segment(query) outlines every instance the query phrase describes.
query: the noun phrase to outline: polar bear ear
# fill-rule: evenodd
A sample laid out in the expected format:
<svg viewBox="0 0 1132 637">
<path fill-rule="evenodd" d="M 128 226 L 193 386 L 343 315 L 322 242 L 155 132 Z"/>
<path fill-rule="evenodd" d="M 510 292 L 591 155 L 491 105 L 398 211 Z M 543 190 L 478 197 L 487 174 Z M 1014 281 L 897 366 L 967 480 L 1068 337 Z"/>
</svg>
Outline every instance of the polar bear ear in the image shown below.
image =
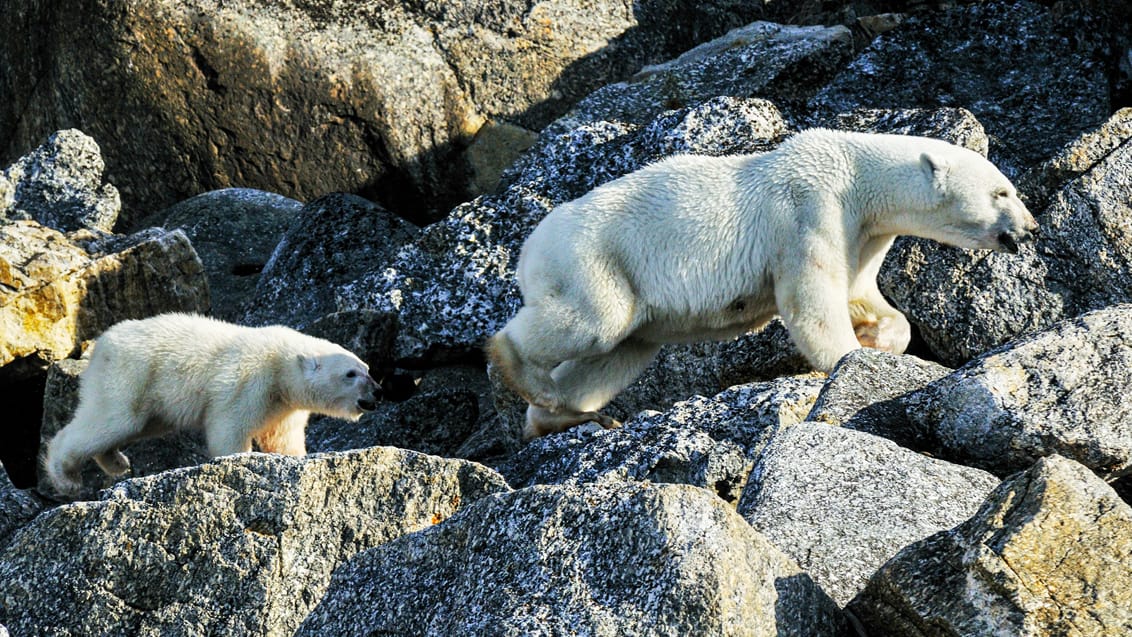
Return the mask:
<svg viewBox="0 0 1132 637">
<path fill-rule="evenodd" d="M 302 370 L 308 374 L 312 374 L 318 371 L 322 365 L 321 361 L 317 357 L 298 354 L 298 362 Z"/>
<path fill-rule="evenodd" d="M 946 180 L 949 170 L 949 166 L 945 158 L 928 152 L 925 152 L 920 155 L 920 164 L 926 176 L 934 188 L 938 191 L 943 192 L 946 184 Z"/>
</svg>

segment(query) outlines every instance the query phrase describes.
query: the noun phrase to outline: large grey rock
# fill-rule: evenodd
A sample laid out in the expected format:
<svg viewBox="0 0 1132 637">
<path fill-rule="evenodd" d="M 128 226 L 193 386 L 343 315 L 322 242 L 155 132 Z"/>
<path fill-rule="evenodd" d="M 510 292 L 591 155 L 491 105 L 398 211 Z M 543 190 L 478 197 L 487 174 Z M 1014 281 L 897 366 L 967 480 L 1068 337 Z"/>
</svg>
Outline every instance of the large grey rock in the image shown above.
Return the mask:
<svg viewBox="0 0 1132 637">
<path fill-rule="evenodd" d="M 949 368 L 908 355 L 896 355 L 872 349 L 862 348 L 847 354 L 831 372 L 806 420 L 836 425 L 885 437 L 904 446 L 915 447 L 920 444 L 916 437 L 916 430 L 908 419 L 903 401 L 904 397 L 951 372 Z"/>
<path fill-rule="evenodd" d="M 908 417 L 918 436 L 934 454 L 1004 475 L 1027 468 L 1038 458 L 1056 453 L 1074 459 L 1110 479 L 1132 472 L 1132 404 L 1126 398 L 1127 387 L 1132 383 L 1132 305 L 1122 305 L 1086 314 L 1060 323 L 1046 331 L 1016 341 L 981 358 L 905 398 Z"/>
<path fill-rule="evenodd" d="M 201 194 L 173 205 L 147 221 L 155 225 L 182 230 L 190 240 L 204 266 L 209 282 L 212 304 L 212 316 L 231 321 L 238 318 L 240 308 L 254 293 L 261 273 L 281 239 L 302 208 L 302 203 L 277 194 L 246 188 L 230 188 Z"/>
<path fill-rule="evenodd" d="M 519 307 L 519 295 L 514 272 L 521 244 L 532 229 L 555 205 L 577 197 L 610 180 L 677 151 L 716 154 L 735 151 L 736 144 L 749 151 L 762 149 L 785 133 L 785 123 L 777 109 L 766 100 L 722 98 L 697 107 L 664 114 L 646 126 L 606 122 L 583 126 L 535 148 L 501 194 L 483 197 L 454 209 L 447 219 L 425 228 L 418 239 L 401 250 L 391 262 L 376 263 L 353 283 L 339 287 L 336 303 L 339 309 L 367 308 L 397 313 L 400 325 L 393 352 L 395 359 L 426 359 L 440 352 L 477 350 L 485 338 L 500 328 Z"/>
<path fill-rule="evenodd" d="M 565 433 L 539 438 L 497 468 L 515 488 L 537 484 L 577 484 L 628 480 L 689 484 L 709 489 L 726 501 L 735 503 L 743 489 L 757 453 L 775 431 L 801 421 L 809 410 L 822 382 L 815 378 L 785 378 L 772 382 L 736 386 L 710 398 L 698 396 L 678 403 L 663 413 L 645 412 L 615 430 L 603 430 L 595 426 L 574 428 Z"/>
<path fill-rule="evenodd" d="M 521 635 L 794 635 L 812 637 L 838 634 L 847 627 L 839 609 L 800 569 L 711 493 L 688 485 L 619 484 L 576 486 L 541 486 L 482 499 L 441 524 L 359 555 L 337 571 L 325 597 L 300 628 L 299 635 L 443 635 L 466 634 Z"/>
<path fill-rule="evenodd" d="M 837 603 L 845 605 L 861 590 L 875 570 L 908 544 L 957 525 L 973 515 L 999 480 L 989 473 L 933 459 L 897 446 L 894 442 L 872 435 L 819 423 L 805 422 L 779 430 L 761 451 L 738 505 L 738 512 L 775 545 L 799 563 Z"/>
<path fill-rule="evenodd" d="M 303 2 L 141 0 L 125 11 L 117 4 L 88 3 L 80 7 L 0 5 L 0 21 L 10 31 L 0 47 L 0 135 L 10 149 L 27 147 L 65 122 L 77 124 L 105 145 L 110 179 L 121 188 L 127 207 L 122 220 L 131 226 L 140 212 L 158 210 L 202 192 L 239 185 L 278 193 L 305 201 L 334 190 L 361 193 L 414 218 L 432 218 L 467 198 L 469 174 L 462 151 L 487 120 L 503 120 L 537 131 L 579 98 L 608 81 L 627 76 L 645 63 L 661 60 L 758 17 L 762 6 L 744 2 L 626 4 L 619 0 L 474 3 Z"/>
<path fill-rule="evenodd" d="M 79 130 L 69 129 L 55 132 L 40 146 L 20 159 L 0 174 L 0 219 L 31 219 L 64 233 L 85 228 L 107 232 L 112 230 L 121 208 L 119 193 L 115 186 L 104 181 L 104 162 L 97 142 Z"/>
<path fill-rule="evenodd" d="M 243 322 L 251 324 L 282 324 L 302 329 L 315 320 L 340 309 L 334 301 L 337 289 L 357 278 L 360 273 L 375 268 L 381 269 L 392 260 L 402 246 L 416 237 L 417 228 L 370 201 L 353 195 L 337 193 L 318 198 L 302 208 L 267 261 L 254 294 L 246 303 Z"/>
<path fill-rule="evenodd" d="M 1117 637 L 1132 632 L 1132 569 L 1127 568 L 1132 554 L 1132 509 L 1088 469 L 1063 457 L 1051 456 L 997 487 L 974 517 L 951 531 L 945 531 L 907 547 L 875 574 L 864 591 L 849 606 L 871 635 L 879 637 L 919 637 L 953 635 L 1008 635 L 1024 637 L 1042 637 L 1050 635 L 1092 635 Z"/>
<path fill-rule="evenodd" d="M 13 536 L 0 555 L 0 621 L 18 634 L 109 635 L 291 634 L 323 595 L 333 570 L 357 552 L 434 524 L 481 497 L 508 489 L 499 475 L 474 463 L 442 459 L 389 448 L 376 448 L 363 451 L 298 458 L 250 453 L 227 457 L 213 463 L 121 483 L 95 501 L 71 504 L 48 511 Z"/>
<path fill-rule="evenodd" d="M 973 113 L 997 142 L 990 150 L 990 159 L 1012 177 L 1047 158 L 1082 131 L 1100 124 L 1111 112 L 1109 79 L 1105 73 L 1110 43 L 1074 10 L 1058 12 L 1031 2 L 979 2 L 954 9 L 911 16 L 894 29 L 880 35 L 808 104 L 820 116 L 861 108 L 916 107 L 964 107 Z"/>
</svg>

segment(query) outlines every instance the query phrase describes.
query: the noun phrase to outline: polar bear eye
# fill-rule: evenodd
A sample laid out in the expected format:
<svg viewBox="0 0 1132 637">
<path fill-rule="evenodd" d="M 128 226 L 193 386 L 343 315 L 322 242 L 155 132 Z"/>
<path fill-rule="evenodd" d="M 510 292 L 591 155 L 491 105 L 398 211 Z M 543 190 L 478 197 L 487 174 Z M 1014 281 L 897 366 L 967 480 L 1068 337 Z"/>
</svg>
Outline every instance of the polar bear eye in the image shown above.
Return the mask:
<svg viewBox="0 0 1132 637">
<path fill-rule="evenodd" d="M 357 372 L 353 370 L 346 372 L 346 378 L 351 379 L 355 378 L 357 376 Z"/>
<path fill-rule="evenodd" d="M 1009 196 L 1008 190 L 1004 188 L 1000 188 L 994 191 L 993 195 L 996 199 L 1001 198 L 1005 198 Z"/>
</svg>

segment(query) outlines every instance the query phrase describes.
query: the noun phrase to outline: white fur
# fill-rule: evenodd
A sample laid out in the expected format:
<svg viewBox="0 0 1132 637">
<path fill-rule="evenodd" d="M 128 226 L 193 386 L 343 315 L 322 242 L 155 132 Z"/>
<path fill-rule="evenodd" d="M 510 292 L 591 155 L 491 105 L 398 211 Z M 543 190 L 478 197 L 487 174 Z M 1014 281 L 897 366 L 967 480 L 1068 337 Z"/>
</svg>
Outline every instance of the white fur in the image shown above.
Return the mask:
<svg viewBox="0 0 1132 637">
<path fill-rule="evenodd" d="M 49 442 L 44 464 L 49 481 L 63 494 L 74 494 L 82 487 L 78 472 L 85 461 L 92 457 L 107 474 L 118 475 L 129 470 L 129 461 L 118 448 L 135 440 L 184 429 L 203 429 L 211 456 L 251 451 L 253 438 L 264 451 L 295 455 L 305 455 L 304 429 L 311 412 L 355 420 L 367 409 L 373 409 L 377 389 L 365 363 L 339 345 L 280 326 L 249 328 L 189 314 L 166 314 L 143 320 L 121 322 L 108 330 L 96 341 L 89 366 L 81 376 L 79 405 L 72 421 Z"/>
<path fill-rule="evenodd" d="M 817 129 L 798 134 L 770 153 L 729 157 L 675 156 L 618 179 L 555 209 L 539 224 L 523 246 L 517 274 L 525 305 L 486 348 L 507 382 L 530 403 L 526 436 L 536 436 L 589 420 L 616 425 L 596 412 L 645 369 L 662 343 L 732 338 L 781 315 L 795 343 L 816 369 L 829 371 L 845 354 L 863 344 L 901 353 L 907 346 L 911 328 L 903 315 L 884 300 L 876 285 L 876 275 L 896 235 L 917 235 L 964 248 L 1010 250 L 1030 239 L 1038 227 L 1007 178 L 978 153 L 939 140 L 917 137 L 840 132 Z"/>
</svg>

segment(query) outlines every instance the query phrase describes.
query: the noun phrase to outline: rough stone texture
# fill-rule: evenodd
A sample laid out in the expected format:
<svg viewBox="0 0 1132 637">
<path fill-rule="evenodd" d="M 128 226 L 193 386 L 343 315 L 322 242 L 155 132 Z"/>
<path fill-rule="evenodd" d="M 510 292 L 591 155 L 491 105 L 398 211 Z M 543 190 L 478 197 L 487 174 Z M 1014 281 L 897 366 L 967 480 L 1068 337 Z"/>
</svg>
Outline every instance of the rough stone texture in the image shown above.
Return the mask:
<svg viewBox="0 0 1132 637">
<path fill-rule="evenodd" d="M 320 601 L 333 569 L 357 552 L 439 522 L 476 499 L 508 488 L 498 474 L 473 463 L 441 459 L 389 448 L 377 448 L 357 452 L 297 458 L 256 454 L 233 455 L 210 464 L 121 483 L 95 502 L 78 503 L 51 509 L 15 535 L 0 555 L 0 621 L 18 634 L 109 635 L 292 634 L 311 608 Z"/>
<path fill-rule="evenodd" d="M 17 161 L 0 175 L 0 219 L 31 219 L 51 228 L 65 232 L 86 228 L 108 232 L 112 230 L 121 208 L 119 194 L 116 188 L 103 180 L 104 163 L 97 142 L 80 131 L 69 129 L 53 133 L 45 143 Z"/>
<path fill-rule="evenodd" d="M 128 6 L 90 0 L 69 7 L 44 2 L 3 4 L 0 15 L 10 34 L 0 44 L 0 94 L 9 96 L 0 107 L 0 136 L 15 153 L 67 122 L 86 131 L 104 144 L 111 180 L 120 187 L 127 205 L 124 222 L 205 191 L 241 185 L 305 200 L 333 191 L 361 192 L 404 214 L 428 218 L 467 198 L 469 173 L 461 151 L 487 118 L 506 120 L 538 130 L 581 96 L 608 82 L 758 17 L 760 6 L 738 1 L 627 4 L 621 0 L 476 3 L 305 2 L 137 0 Z"/>
<path fill-rule="evenodd" d="M 515 173 L 504 177 L 505 189 L 498 195 L 486 196 L 456 208 L 448 218 L 424 229 L 418 239 L 401 250 L 391 262 L 374 262 L 377 267 L 338 291 L 337 305 L 341 309 L 365 308 L 396 312 L 401 326 L 393 348 L 396 359 L 426 359 L 440 350 L 477 350 L 485 338 L 500 328 L 518 308 L 520 298 L 513 273 L 522 242 L 542 217 L 557 204 L 577 197 L 610 180 L 677 151 L 705 154 L 760 150 L 785 133 L 785 124 L 776 108 L 764 100 L 722 98 L 697 107 L 664 114 L 647 126 L 605 122 L 584 126 L 536 147 Z"/>
<path fill-rule="evenodd" d="M 836 425 L 885 437 L 905 446 L 915 446 L 916 440 L 915 431 L 906 414 L 903 400 L 905 396 L 950 373 L 950 369 L 912 356 L 898 355 L 871 349 L 860 349 L 846 355 L 832 371 L 806 420 Z"/>
<path fill-rule="evenodd" d="M 990 150 L 990 159 L 1011 177 L 1047 158 L 1082 131 L 1098 125 L 1111 113 L 1109 81 L 1105 73 L 1109 53 L 1106 38 L 1075 12 L 1058 12 L 1033 3 L 994 1 L 913 16 L 892 30 L 878 36 L 863 53 L 811 100 L 809 107 L 821 116 L 860 108 L 913 107 L 961 107 L 970 109 L 997 142 Z"/>
<path fill-rule="evenodd" d="M 0 464 L 0 550 L 4 547 L 13 534 L 33 519 L 46 507 L 46 502 L 27 491 L 15 488 L 9 480 L 2 464 Z"/>
<path fill-rule="evenodd" d="M 231 322 L 240 316 L 240 308 L 254 293 L 261 273 L 276 247 L 302 207 L 302 203 L 277 194 L 243 188 L 230 188 L 201 194 L 174 205 L 158 214 L 150 223 L 170 229 L 180 229 L 186 234 L 204 265 L 211 293 L 212 315 Z"/>
<path fill-rule="evenodd" d="M 93 338 L 113 324 L 128 318 L 141 318 L 166 311 L 188 311 L 207 312 L 209 305 L 208 287 L 201 262 L 183 232 L 152 230 L 132 235 L 76 244 L 80 236 L 69 237 L 32 221 L 0 222 L 0 367 L 27 356 L 47 361 L 69 357 L 83 340 Z"/>
<path fill-rule="evenodd" d="M 857 109 L 847 112 L 839 112 L 814 121 L 815 125 L 833 129 L 877 133 L 924 136 L 941 139 L 987 156 L 990 144 L 985 130 L 975 115 L 965 108 L 944 108 L 893 108 Z"/>
<path fill-rule="evenodd" d="M 848 61 L 851 41 L 849 30 L 842 26 L 826 27 L 821 26 L 801 27 L 762 22 L 755 22 L 732 31 L 664 63 L 645 67 L 628 81 L 608 85 L 589 95 L 542 132 L 541 139 L 553 137 L 585 124 L 609 120 L 644 125 L 664 111 L 696 105 L 720 96 L 742 97 L 773 96 L 777 105 L 788 106 L 803 104 Z"/>
<path fill-rule="evenodd" d="M 193 466 L 206 462 L 210 459 L 203 437 L 199 432 L 182 431 L 169 434 L 155 439 L 136 441 L 123 448 L 131 463 L 130 472 L 116 479 L 103 473 L 93 461 L 88 461 L 82 471 L 81 477 L 84 484 L 81 499 L 96 499 L 99 491 L 123 480 L 155 474 L 170 469 Z M 44 392 L 42 421 L 39 431 L 41 451 L 55 434 L 70 422 L 79 403 L 80 375 L 89 363 L 89 348 L 81 359 L 65 359 L 52 364 L 47 373 Z M 61 497 L 47 480 L 41 466 L 37 466 L 37 491 L 46 496 L 67 500 L 74 499 Z"/>
<path fill-rule="evenodd" d="M 1007 635 L 1029 637 L 1056 635 L 1124 636 L 1132 630 L 1132 509 L 1086 467 L 1054 455 L 998 486 L 973 518 L 951 531 L 945 531 L 906 548 L 882 568 L 849 607 L 873 636 L 918 637 L 953 635 Z"/>
<path fill-rule="evenodd" d="M 618 484 L 575 486 L 541 486 L 481 499 L 440 525 L 359 555 L 337 571 L 326 596 L 299 630 L 299 635 L 442 635 L 465 634 L 524 635 L 742 635 L 807 636 L 836 635 L 846 627 L 839 608 L 800 569 L 711 493 L 688 485 Z"/>
<path fill-rule="evenodd" d="M 709 489 L 731 504 L 737 501 L 753 465 L 755 456 L 774 431 L 801 421 L 809 410 L 822 382 L 814 378 L 784 378 L 773 382 L 736 386 L 710 398 L 700 396 L 678 403 L 663 413 L 644 412 L 618 429 L 603 430 L 595 425 L 576 427 L 564 433 L 536 439 L 497 468 L 515 488 L 541 484 L 576 484 L 630 480 L 689 484 Z"/>
<path fill-rule="evenodd" d="M 1019 182 L 1034 188 L 1034 203 L 1044 207 L 1032 209 L 1042 227 L 1037 243 L 1013 255 L 958 250 L 920 239 L 902 238 L 897 241 L 879 278 L 880 287 L 905 313 L 937 356 L 954 367 L 1021 334 L 1046 328 L 1057 320 L 1117 303 L 1132 301 L 1132 242 L 1126 225 L 1132 214 L 1132 114 L 1122 111 L 1100 128 L 1085 135 Z"/>
<path fill-rule="evenodd" d="M 242 322 L 249 324 L 282 324 L 302 329 L 316 319 L 338 310 L 335 299 L 337 289 L 355 279 L 358 273 L 390 262 L 401 247 L 417 236 L 417 228 L 370 201 L 353 195 L 338 193 L 319 198 L 305 205 L 276 248 L 264 268 L 254 295 L 247 303 Z"/>
<path fill-rule="evenodd" d="M 1108 479 L 1132 472 L 1132 404 L 1127 399 L 1127 388 L 1132 382 L 1132 305 L 1120 305 L 1059 323 L 1047 331 L 1010 343 L 905 398 L 907 413 L 918 437 L 933 454 L 1003 475 L 1028 468 L 1037 458 L 1057 453 L 1075 459 Z"/>
<path fill-rule="evenodd" d="M 800 564 L 839 605 L 847 604 L 880 566 L 906 545 L 961 523 L 974 514 L 999 480 L 989 473 L 925 457 L 879 437 L 826 424 L 806 422 L 778 430 L 761 451 L 738 506 L 738 512 L 775 545 Z"/>
</svg>

